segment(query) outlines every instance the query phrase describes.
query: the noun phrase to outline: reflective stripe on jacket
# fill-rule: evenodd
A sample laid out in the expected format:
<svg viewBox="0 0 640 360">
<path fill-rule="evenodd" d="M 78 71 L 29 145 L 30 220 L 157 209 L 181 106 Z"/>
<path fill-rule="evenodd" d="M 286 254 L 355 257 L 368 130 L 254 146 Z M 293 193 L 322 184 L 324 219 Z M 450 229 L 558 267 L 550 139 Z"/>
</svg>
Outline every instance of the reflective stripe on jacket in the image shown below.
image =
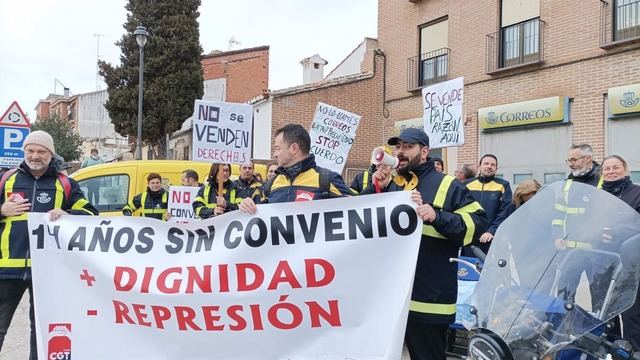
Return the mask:
<svg viewBox="0 0 640 360">
<path fill-rule="evenodd" d="M 161 220 L 164 220 L 164 215 L 166 214 L 168 205 L 168 192 L 162 188 L 160 191 L 159 196 L 154 196 L 148 191 L 143 192 L 134 196 L 130 202 L 124 207 L 122 211 L 125 216 L 131 216 L 134 212 L 139 210 L 140 216 L 153 218 Z"/>
<path fill-rule="evenodd" d="M 6 179 L 0 194 L 0 207 L 11 194 L 19 194 L 23 199 L 28 199 L 31 204 L 31 212 L 43 213 L 55 209 L 61 209 L 72 215 L 97 215 L 98 211 L 88 202 L 76 181 L 70 178 L 66 178 L 70 187 L 67 199 L 64 186 L 52 164 L 44 174 L 36 179 L 30 172 L 24 161 L 17 171 Z M 25 279 L 30 277 L 30 269 L 31 263 L 29 251 L 29 236 L 27 220 L 27 213 L 17 216 L 8 217 L 0 216 L 0 279 Z"/>
<path fill-rule="evenodd" d="M 276 175 L 271 185 L 270 189 L 264 189 L 267 197 L 263 202 L 273 203 L 306 201 L 336 197 L 348 196 L 352 193 L 347 187 L 341 175 L 316 165 L 314 155 L 310 155 L 299 163 L 300 171 L 296 174 L 289 174 L 286 169 L 281 167 L 276 170 Z M 321 185 L 321 173 L 324 172 L 327 182 L 325 190 Z"/>
<path fill-rule="evenodd" d="M 202 219 L 205 219 L 214 216 L 214 210 L 217 206 L 217 184 L 210 181 L 207 185 L 200 187 L 197 195 L 192 204 L 196 216 Z M 231 181 L 226 181 L 223 186 L 223 196 L 229 205 L 231 202 L 230 196 L 233 194 L 235 199 L 235 189 Z"/>
<path fill-rule="evenodd" d="M 456 258 L 460 247 L 471 243 L 472 239 L 485 231 L 487 223 L 486 215 L 482 207 L 472 196 L 468 189 L 453 177 L 434 171 L 433 161 L 429 159 L 426 163 L 419 165 L 408 179 L 397 175 L 385 191 L 410 191 L 415 189 L 419 191 L 425 204 L 430 204 L 436 212 L 436 219 L 431 223 L 424 222 L 410 305 L 410 319 L 435 324 L 449 324 L 455 321 L 457 290 L 457 264 L 449 262 L 449 258 Z"/>
</svg>

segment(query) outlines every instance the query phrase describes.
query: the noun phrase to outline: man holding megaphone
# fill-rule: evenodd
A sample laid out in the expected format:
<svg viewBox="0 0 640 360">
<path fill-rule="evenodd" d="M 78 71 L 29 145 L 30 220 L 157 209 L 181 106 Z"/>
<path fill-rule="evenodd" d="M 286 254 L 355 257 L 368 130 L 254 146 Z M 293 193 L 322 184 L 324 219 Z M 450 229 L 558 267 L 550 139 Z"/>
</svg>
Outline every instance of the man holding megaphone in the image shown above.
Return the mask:
<svg viewBox="0 0 640 360">
<path fill-rule="evenodd" d="M 400 135 L 389 139 L 388 144 L 395 147 L 397 158 L 376 150 L 373 153 L 373 162 L 382 165 L 373 175 L 374 186 L 364 190 L 363 194 L 368 193 L 394 191 L 418 191 L 422 200 L 416 210 L 424 222 L 413 288 L 405 339 L 412 360 L 432 359 L 446 359 L 446 337 L 448 325 L 455 321 L 457 290 L 457 265 L 448 261 L 458 256 L 459 248 L 471 243 L 472 239 L 485 231 L 487 220 L 486 215 L 480 204 L 476 202 L 467 188 L 453 177 L 436 171 L 433 160 L 429 156 L 429 138 L 422 129 L 409 128 L 402 131 Z M 397 175 L 393 177 L 392 172 L 393 167 L 397 168 Z"/>
<path fill-rule="evenodd" d="M 371 164 L 369 168 L 357 174 L 354 178 L 351 184 L 350 189 L 353 193 L 355 195 L 362 193 L 367 188 L 373 186 L 373 173 L 383 166 L 390 166 L 394 168 L 397 167 L 397 159 L 390 155 L 391 149 L 389 146 L 382 147 L 382 146 L 374 149 L 372 153 Z"/>
</svg>

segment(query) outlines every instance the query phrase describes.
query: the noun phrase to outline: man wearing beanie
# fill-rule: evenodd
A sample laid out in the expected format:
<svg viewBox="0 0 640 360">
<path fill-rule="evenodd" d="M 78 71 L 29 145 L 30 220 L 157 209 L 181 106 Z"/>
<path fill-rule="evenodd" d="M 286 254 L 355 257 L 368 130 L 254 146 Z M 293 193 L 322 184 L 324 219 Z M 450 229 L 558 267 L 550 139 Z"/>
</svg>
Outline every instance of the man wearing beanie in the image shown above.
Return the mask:
<svg viewBox="0 0 640 360">
<path fill-rule="evenodd" d="M 24 160 L 17 169 L 12 169 L 4 173 L 0 181 L 0 350 L 14 313 L 25 291 L 29 290 L 30 300 L 30 320 L 31 324 L 30 341 L 30 360 L 37 359 L 32 285 L 31 278 L 31 262 L 29 254 L 29 238 L 27 222 L 27 212 L 48 212 L 53 222 L 64 214 L 83 215 L 97 215 L 98 211 L 86 200 L 77 182 L 58 172 L 52 160 L 55 153 L 53 138 L 45 131 L 34 131 L 28 135 L 24 142 Z"/>
</svg>

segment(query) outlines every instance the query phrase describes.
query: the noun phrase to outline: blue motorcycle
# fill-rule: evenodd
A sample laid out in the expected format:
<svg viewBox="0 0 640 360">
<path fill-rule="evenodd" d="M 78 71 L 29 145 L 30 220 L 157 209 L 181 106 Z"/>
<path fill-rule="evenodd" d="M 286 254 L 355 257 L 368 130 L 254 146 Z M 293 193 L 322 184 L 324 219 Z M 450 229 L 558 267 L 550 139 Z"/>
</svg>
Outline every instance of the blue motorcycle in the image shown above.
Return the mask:
<svg viewBox="0 0 640 360">
<path fill-rule="evenodd" d="M 501 226 L 496 233 L 490 250 L 486 257 L 480 278 L 471 297 L 466 302 L 470 316 L 465 317 L 464 326 L 471 332 L 468 349 L 471 360 L 521 360 L 598 358 L 627 359 L 640 359 L 640 353 L 634 351 L 627 341 L 613 338 L 611 322 L 634 304 L 640 281 L 640 214 L 619 199 L 592 186 L 575 183 L 569 188 L 561 181 L 545 188 L 511 215 Z"/>
</svg>

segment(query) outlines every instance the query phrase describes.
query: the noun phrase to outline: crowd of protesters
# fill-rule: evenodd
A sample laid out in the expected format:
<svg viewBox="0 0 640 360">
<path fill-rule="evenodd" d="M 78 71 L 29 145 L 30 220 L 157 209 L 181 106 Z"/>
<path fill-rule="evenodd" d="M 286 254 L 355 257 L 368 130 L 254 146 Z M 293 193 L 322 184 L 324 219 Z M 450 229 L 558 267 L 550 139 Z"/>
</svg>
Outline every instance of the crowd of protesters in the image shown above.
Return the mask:
<svg viewBox="0 0 640 360">
<path fill-rule="evenodd" d="M 366 170 L 356 176 L 350 187 L 345 184 L 341 175 L 317 165 L 310 149 L 310 134 L 300 125 L 289 124 L 275 132 L 274 155 L 276 162 L 268 164 L 266 179 L 256 174 L 253 163 L 241 165 L 239 179 L 230 181 L 231 168 L 229 164 L 212 164 L 205 184 L 201 183 L 197 172 L 188 168 L 182 172 L 182 185 L 200 187 L 192 206 L 197 217 L 204 219 L 237 210 L 255 214 L 259 204 L 315 200 L 358 195 L 369 195 L 392 191 L 409 191 L 423 224 L 422 234 L 405 338 L 412 359 L 445 359 L 447 327 L 455 320 L 457 288 L 457 266 L 448 259 L 468 252 L 468 246 L 474 244 L 487 251 L 500 224 L 541 189 L 541 184 L 533 179 L 517 184 L 513 195 L 509 182 L 497 177 L 498 156 L 484 153 L 477 165 L 463 164 L 455 170 L 455 176 L 446 175 L 444 160 L 429 155 L 429 137 L 420 129 L 405 129 L 397 136 L 388 139 L 387 151 L 397 158 L 399 165 L 396 170 L 386 165 L 373 164 Z M 99 201 L 99 189 L 88 188 L 87 198 L 74 180 L 66 176 L 60 162 L 55 160 L 55 149 L 51 135 L 35 130 L 24 142 L 25 158 L 20 167 L 5 172 L 0 181 L 0 236 L 10 242 L 10 252 L 0 254 L 0 349 L 14 313 L 23 294 L 27 290 L 32 295 L 26 216 L 27 212 L 49 212 L 52 222 L 64 214 L 89 215 L 99 214 L 89 201 Z M 627 162 L 621 156 L 613 155 L 604 159 L 602 165 L 595 163 L 590 145 L 583 144 L 570 147 L 566 161 L 571 172 L 566 181 L 590 184 L 619 198 L 640 213 L 640 186 L 631 183 Z M 169 217 L 167 210 L 168 194 L 161 184 L 161 174 L 153 173 L 147 176 L 147 190 L 134 196 L 122 210 L 124 216 L 136 215 L 167 221 Z M 640 309 L 637 303 L 623 315 L 625 336 L 636 348 L 640 347 Z M 31 337 L 31 359 L 36 359 L 33 299 L 30 303 Z M 96 149 L 83 163 L 83 167 L 101 163 Z M 60 201 L 49 201 L 58 196 L 64 196 Z"/>
</svg>

